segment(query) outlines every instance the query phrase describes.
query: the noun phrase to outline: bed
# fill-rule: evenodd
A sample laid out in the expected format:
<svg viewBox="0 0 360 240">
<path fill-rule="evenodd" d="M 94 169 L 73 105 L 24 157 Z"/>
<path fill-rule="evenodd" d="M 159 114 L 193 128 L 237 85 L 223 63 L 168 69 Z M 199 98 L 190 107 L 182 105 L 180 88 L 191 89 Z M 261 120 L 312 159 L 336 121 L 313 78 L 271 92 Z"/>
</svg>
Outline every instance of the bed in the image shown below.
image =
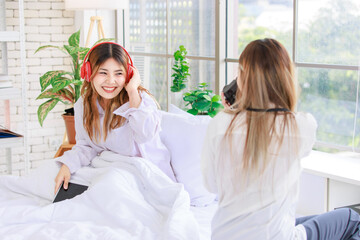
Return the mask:
<svg viewBox="0 0 360 240">
<path fill-rule="evenodd" d="M 164 113 L 163 117 L 161 137 L 171 153 L 171 163 L 178 182 L 174 183 L 158 168 L 149 161 L 145 161 L 141 158 L 121 156 L 111 152 L 104 152 L 93 160 L 91 166 L 82 168 L 73 175 L 71 181 L 89 186 L 88 190 L 72 199 L 52 204 L 54 194 L 47 189 L 54 189 L 54 177 L 59 169 L 59 165 L 55 161 L 51 161 L 24 177 L 8 176 L 0 176 L 0 239 L 134 239 L 210 239 L 210 224 L 217 207 L 214 194 L 209 193 L 203 186 L 200 168 L 200 159 L 202 144 L 209 118 L 193 118 L 189 116 L 176 113 Z"/>
</svg>

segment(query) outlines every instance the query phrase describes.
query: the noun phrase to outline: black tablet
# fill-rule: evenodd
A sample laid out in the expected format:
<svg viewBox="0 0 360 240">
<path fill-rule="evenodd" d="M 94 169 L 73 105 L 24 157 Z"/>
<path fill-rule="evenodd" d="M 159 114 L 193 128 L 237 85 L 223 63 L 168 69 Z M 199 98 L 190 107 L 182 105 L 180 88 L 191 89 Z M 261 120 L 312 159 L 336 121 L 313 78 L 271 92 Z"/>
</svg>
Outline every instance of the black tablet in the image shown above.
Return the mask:
<svg viewBox="0 0 360 240">
<path fill-rule="evenodd" d="M 88 189 L 88 186 L 83 185 L 69 182 L 68 185 L 68 189 L 64 189 L 62 184 L 59 189 L 53 202 L 53 203 L 61 201 L 68 199 L 70 199 L 78 195 L 83 193 L 84 191 Z"/>
</svg>

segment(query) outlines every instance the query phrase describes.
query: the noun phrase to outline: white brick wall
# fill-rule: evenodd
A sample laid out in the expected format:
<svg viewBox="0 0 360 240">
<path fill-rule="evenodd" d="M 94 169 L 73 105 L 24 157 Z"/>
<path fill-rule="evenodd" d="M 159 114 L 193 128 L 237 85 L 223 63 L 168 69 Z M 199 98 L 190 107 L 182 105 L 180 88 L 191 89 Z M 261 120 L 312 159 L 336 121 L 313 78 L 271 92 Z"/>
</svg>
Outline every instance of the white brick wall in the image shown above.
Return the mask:
<svg viewBox="0 0 360 240">
<path fill-rule="evenodd" d="M 38 106 L 44 101 L 35 99 L 40 93 L 39 77 L 46 72 L 52 70 L 64 70 L 71 71 L 71 63 L 65 54 L 55 50 L 44 50 L 34 54 L 35 50 L 40 46 L 49 44 L 59 46 L 67 45 L 67 40 L 70 35 L 77 30 L 74 25 L 74 12 L 65 10 L 63 0 L 24 0 L 25 31 L 26 39 L 27 84 L 28 120 L 29 135 L 28 135 L 30 155 L 29 153 L 30 168 L 36 168 L 53 157 L 62 141 L 65 130 L 64 124 L 61 115 L 65 106 L 59 103 L 48 115 L 42 128 L 38 122 L 37 113 Z M 20 48 L 18 43 L 8 43 L 9 72 L 14 80 L 13 85 L 20 87 L 21 85 L 19 51 Z M 17 132 L 23 133 L 23 124 L 21 100 L 10 100 L 11 124 L 11 129 Z M 7 30 L 19 30 L 19 20 L 18 1 L 10 0 L 6 1 Z M 13 175 L 24 175 L 24 150 L 22 147 L 12 148 L 13 171 Z M 5 150 L 0 148 L 0 174 L 7 174 Z M 4 105 L 2 100 L 0 103 L 0 125 L 4 122 L 3 109 Z"/>
</svg>

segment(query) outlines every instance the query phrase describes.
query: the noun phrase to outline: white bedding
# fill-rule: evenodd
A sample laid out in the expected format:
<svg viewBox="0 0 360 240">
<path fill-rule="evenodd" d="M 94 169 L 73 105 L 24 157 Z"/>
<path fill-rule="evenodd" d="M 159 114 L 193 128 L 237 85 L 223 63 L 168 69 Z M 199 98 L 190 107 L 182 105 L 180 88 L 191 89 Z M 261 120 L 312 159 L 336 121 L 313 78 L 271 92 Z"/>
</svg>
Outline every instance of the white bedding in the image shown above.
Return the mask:
<svg viewBox="0 0 360 240">
<path fill-rule="evenodd" d="M 94 159 L 91 167 L 83 168 L 73 175 L 71 181 L 89 185 L 89 189 L 82 194 L 72 199 L 52 204 L 54 184 L 54 178 L 59 168 L 55 163 L 50 164 L 25 177 L 0 176 L 0 233 L 1 239 L 47 239 L 148 239 L 200 239 L 199 226 L 189 206 L 189 196 L 184 190 L 182 184 L 173 183 L 165 174 L 149 161 L 140 158 L 126 157 L 109 152 L 103 152 L 100 156 Z M 207 239 L 208 235 L 200 234 Z"/>
<path fill-rule="evenodd" d="M 214 215 L 216 211 L 218 206 L 217 201 L 212 202 L 214 203 L 208 205 L 205 207 L 191 207 L 191 210 L 195 217 L 199 225 L 200 235 L 200 239 L 203 240 L 210 240 L 211 238 L 211 222 Z"/>
</svg>

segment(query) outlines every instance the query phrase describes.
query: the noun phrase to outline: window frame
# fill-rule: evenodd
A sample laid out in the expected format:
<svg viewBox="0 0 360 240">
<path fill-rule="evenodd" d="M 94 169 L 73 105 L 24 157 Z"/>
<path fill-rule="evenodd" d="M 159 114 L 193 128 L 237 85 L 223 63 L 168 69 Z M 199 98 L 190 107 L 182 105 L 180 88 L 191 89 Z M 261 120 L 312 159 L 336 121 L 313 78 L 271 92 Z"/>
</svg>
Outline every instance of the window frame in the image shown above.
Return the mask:
<svg viewBox="0 0 360 240">
<path fill-rule="evenodd" d="M 188 59 L 196 60 L 215 61 L 215 93 L 219 94 L 224 86 L 228 83 L 228 71 L 229 63 L 238 63 L 238 59 L 228 57 L 227 48 L 229 36 L 228 35 L 229 15 L 228 0 L 215 0 L 215 57 L 197 56 L 187 55 Z M 301 62 L 296 59 L 298 55 L 297 50 L 298 38 L 297 40 L 298 30 L 298 6 L 299 0 L 293 0 L 293 9 L 292 48 L 292 58 L 296 71 L 300 68 L 330 69 L 343 70 L 350 70 L 357 71 L 360 79 L 360 67 L 352 65 L 320 64 L 322 63 L 309 63 Z M 170 106 L 171 93 L 170 89 L 171 81 L 171 61 L 173 58 L 173 53 L 169 52 L 171 47 L 171 42 L 169 34 L 170 30 L 170 0 L 166 0 L 166 53 L 136 52 L 131 50 L 129 53 L 134 56 L 167 58 L 166 65 L 167 87 L 167 110 Z M 116 18 L 116 37 L 118 40 L 124 47 L 129 46 L 129 38 L 130 34 L 129 29 L 129 9 L 117 11 Z M 360 152 L 360 148 L 355 148 L 355 133 L 357 126 L 356 122 L 359 105 L 359 81 L 358 79 L 357 88 L 357 92 L 354 123 L 353 130 L 353 137 L 352 146 L 346 146 L 318 141 L 315 143 L 315 147 L 326 147 L 336 150 L 345 151 Z M 144 4 L 146 0 L 143 1 Z"/>
<path fill-rule="evenodd" d="M 292 60 L 294 64 L 295 71 L 300 68 L 330 69 L 343 70 L 351 70 L 359 72 L 358 73 L 357 92 L 355 112 L 352 141 L 352 146 L 347 146 L 330 143 L 320 141 L 316 140 L 315 147 L 323 147 L 330 148 L 335 150 L 344 151 L 360 152 L 360 148 L 355 148 L 355 134 L 357 126 L 356 122 L 359 105 L 359 86 L 360 70 L 360 66 L 348 65 L 327 64 L 313 63 L 309 63 L 301 62 L 297 60 L 298 53 L 297 52 L 297 47 L 298 41 L 297 37 L 298 33 L 298 6 L 299 0 L 293 0 L 293 14 L 292 43 Z M 225 57 L 225 63 L 237 63 L 239 59 Z M 229 18 L 226 18 L 228 23 Z M 228 40 L 228 33 L 226 36 Z M 225 1 L 228 3 L 228 0 Z"/>
</svg>

